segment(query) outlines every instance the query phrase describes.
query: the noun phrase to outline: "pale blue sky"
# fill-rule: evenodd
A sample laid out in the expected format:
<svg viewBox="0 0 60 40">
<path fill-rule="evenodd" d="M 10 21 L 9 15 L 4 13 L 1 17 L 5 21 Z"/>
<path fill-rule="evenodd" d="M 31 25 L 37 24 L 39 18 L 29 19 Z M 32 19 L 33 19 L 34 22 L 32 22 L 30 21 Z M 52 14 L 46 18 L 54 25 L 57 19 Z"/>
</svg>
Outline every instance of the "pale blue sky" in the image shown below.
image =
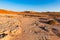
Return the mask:
<svg viewBox="0 0 60 40">
<path fill-rule="evenodd" d="M 28 10 L 37 11 L 60 11 L 60 0 L 0 0 L 0 9 L 3 9 L 16 11 L 30 11 Z"/>
</svg>

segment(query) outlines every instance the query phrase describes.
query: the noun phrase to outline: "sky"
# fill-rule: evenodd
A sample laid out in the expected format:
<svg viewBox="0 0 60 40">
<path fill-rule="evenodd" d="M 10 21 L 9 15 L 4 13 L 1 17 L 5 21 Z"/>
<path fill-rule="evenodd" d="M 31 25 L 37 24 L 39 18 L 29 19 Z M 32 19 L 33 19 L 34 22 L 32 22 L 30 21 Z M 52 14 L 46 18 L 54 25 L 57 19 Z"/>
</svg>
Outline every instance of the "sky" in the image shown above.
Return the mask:
<svg viewBox="0 0 60 40">
<path fill-rule="evenodd" d="M 34 11 L 43 12 L 50 11 L 55 12 L 57 12 L 55 11 L 60 12 L 60 0 L 0 0 L 0 9 L 10 10 L 15 11 Z"/>
</svg>

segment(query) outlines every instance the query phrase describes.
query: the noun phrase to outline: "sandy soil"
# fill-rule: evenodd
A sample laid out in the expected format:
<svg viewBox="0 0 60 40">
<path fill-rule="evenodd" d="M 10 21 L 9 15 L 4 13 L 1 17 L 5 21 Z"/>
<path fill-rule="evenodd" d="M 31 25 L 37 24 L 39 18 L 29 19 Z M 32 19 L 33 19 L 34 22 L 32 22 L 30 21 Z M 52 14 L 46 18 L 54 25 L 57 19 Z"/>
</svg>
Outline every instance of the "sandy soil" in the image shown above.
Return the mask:
<svg viewBox="0 0 60 40">
<path fill-rule="evenodd" d="M 51 14 L 52 15 L 48 14 L 41 13 L 35 12 L 26 12 L 28 11 L 22 12 L 15 12 L 3 10 L 0 10 L 0 40 L 60 40 L 60 16 L 59 15 L 55 15 Z"/>
</svg>

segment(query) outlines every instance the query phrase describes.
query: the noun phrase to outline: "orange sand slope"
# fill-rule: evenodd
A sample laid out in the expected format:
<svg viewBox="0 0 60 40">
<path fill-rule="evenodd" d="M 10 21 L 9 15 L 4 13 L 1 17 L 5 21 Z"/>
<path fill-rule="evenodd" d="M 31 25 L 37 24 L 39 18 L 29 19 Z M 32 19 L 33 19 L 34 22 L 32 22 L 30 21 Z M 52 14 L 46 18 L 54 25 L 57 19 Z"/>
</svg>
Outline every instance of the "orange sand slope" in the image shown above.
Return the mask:
<svg viewBox="0 0 60 40">
<path fill-rule="evenodd" d="M 17 12 L 5 10 L 3 10 L 1 8 L 0 13 L 0 40 L 60 40 L 60 12 L 39 12 L 27 11 L 21 12 Z"/>
</svg>

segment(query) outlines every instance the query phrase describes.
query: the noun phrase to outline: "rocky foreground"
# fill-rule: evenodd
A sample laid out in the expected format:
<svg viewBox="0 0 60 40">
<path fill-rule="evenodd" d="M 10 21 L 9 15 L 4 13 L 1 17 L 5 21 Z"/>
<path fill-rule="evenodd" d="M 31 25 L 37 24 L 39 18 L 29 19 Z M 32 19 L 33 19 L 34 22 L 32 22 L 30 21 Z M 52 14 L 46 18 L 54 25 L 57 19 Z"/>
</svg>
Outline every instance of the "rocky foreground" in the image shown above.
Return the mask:
<svg viewBox="0 0 60 40">
<path fill-rule="evenodd" d="M 12 11 L 0 10 L 0 40 L 60 40 L 60 13 L 58 12 L 40 12 L 42 13 L 38 12 L 25 11 L 23 12 L 14 12 Z"/>
</svg>

